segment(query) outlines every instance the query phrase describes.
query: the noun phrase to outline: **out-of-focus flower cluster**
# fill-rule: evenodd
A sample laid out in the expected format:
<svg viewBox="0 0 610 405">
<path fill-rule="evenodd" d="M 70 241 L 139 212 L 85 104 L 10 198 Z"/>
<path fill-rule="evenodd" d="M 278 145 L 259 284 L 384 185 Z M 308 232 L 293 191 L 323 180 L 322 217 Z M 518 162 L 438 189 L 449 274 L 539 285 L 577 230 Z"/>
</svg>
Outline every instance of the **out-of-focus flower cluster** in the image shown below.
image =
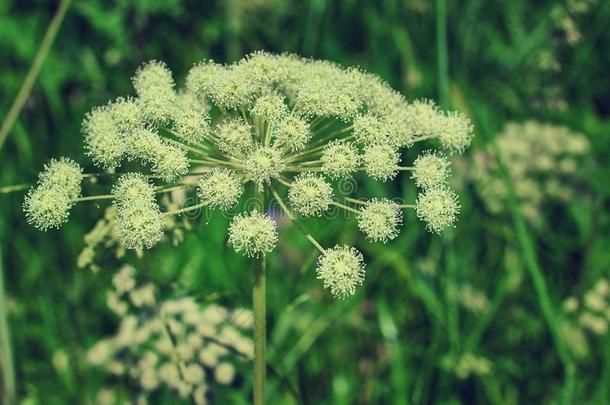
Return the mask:
<svg viewBox="0 0 610 405">
<path fill-rule="evenodd" d="M 252 327 L 253 317 L 251 311 L 243 309 L 231 310 L 214 304 L 201 305 L 189 297 L 158 301 L 153 284 L 138 285 L 136 281 L 136 269 L 126 264 L 113 277 L 114 289 L 107 292 L 107 306 L 122 319 L 117 332 L 114 336 L 99 341 L 88 350 L 87 358 L 90 364 L 102 368 L 112 376 L 129 378 L 139 389 L 142 402 L 152 393 L 163 388 L 169 388 L 183 398 L 190 397 L 196 404 L 205 404 L 209 396 L 209 386 L 214 383 L 227 385 L 232 383 L 236 375 L 235 361 L 249 361 L 253 354 L 252 341 L 244 335 Z"/>
<path fill-rule="evenodd" d="M 442 366 L 447 370 L 451 370 L 459 379 L 466 379 L 472 375 L 481 376 L 485 376 L 489 374 L 493 371 L 493 365 L 491 361 L 485 357 L 468 352 L 466 352 L 459 356 L 445 356 L 442 360 Z"/>
<path fill-rule="evenodd" d="M 595 284 L 580 297 L 571 296 L 564 300 L 562 305 L 564 314 L 567 318 L 562 325 L 562 333 L 567 343 L 576 356 L 580 358 L 586 357 L 589 352 L 589 345 L 587 335 L 591 336 L 606 337 L 608 333 L 610 321 L 610 280 L 606 278 L 599 278 Z"/>
<path fill-rule="evenodd" d="M 537 106 L 563 111 L 568 108 L 565 91 L 556 81 L 557 74 L 567 70 L 569 59 L 565 58 L 565 54 L 571 55 L 582 43 L 583 35 L 586 31 L 589 18 L 597 7 L 598 0 L 568 0 L 564 2 L 553 3 L 548 10 L 550 34 L 546 41 L 538 44 L 537 52 L 532 57 L 535 63 L 532 67 L 538 83 L 542 90 L 534 101 Z M 540 83 L 547 83 L 541 86 Z"/>
<path fill-rule="evenodd" d="M 463 284 L 457 287 L 457 298 L 459 303 L 464 307 L 470 311 L 476 314 L 481 314 L 485 312 L 489 307 L 489 300 L 487 296 L 483 291 L 476 289 L 470 284 Z"/>
<path fill-rule="evenodd" d="M 584 180 L 582 168 L 590 149 L 589 140 L 583 135 L 572 131 L 564 127 L 530 121 L 521 124 L 511 122 L 493 141 L 495 145 L 488 145 L 485 149 L 474 154 L 473 161 L 465 171 L 468 178 L 474 182 L 477 192 L 489 210 L 495 214 L 508 211 L 508 192 L 494 155 L 494 146 L 507 170 L 522 212 L 530 224 L 537 226 L 543 223 L 545 203 L 556 202 L 566 202 L 578 195 L 582 196 L 579 188 Z"/>
<path fill-rule="evenodd" d="M 323 215 L 331 209 L 339 209 L 354 215 L 363 234 L 369 241 L 386 243 L 399 235 L 404 209 L 413 209 L 429 230 L 436 234 L 453 225 L 460 208 L 456 194 L 447 184 L 451 170 L 446 155 L 463 152 L 471 141 L 473 129 L 469 119 L 461 113 L 441 111 L 432 101 L 422 100 L 410 103 L 376 76 L 354 68 L 344 68 L 329 62 L 257 52 L 231 65 L 222 65 L 210 60 L 196 65 L 188 73 L 185 86 L 177 91 L 172 74 L 165 64 L 153 60 L 139 68 L 133 79 L 136 97 L 122 97 L 90 111 L 83 124 L 86 153 L 96 165 L 116 178 L 109 194 L 80 197 L 81 171 L 77 164 L 67 160 L 60 161 L 72 172 L 53 170 L 57 163 L 52 163 L 41 175 L 40 184 L 29 193 L 24 206 L 29 222 L 43 230 L 63 224 L 75 202 L 111 199 L 116 210 L 112 232 L 126 249 L 151 248 L 164 238 L 168 218 L 202 209 L 221 210 L 233 216 L 228 239 L 234 250 L 250 257 L 260 257 L 274 250 L 278 239 L 276 222 L 266 213 L 269 200 L 274 199 L 286 217 L 294 222 Z M 365 269 L 363 257 L 356 249 L 347 246 L 323 247 L 309 232 L 303 232 L 320 253 L 317 276 L 335 297 L 352 295 L 364 279 Z M 341 180 L 357 180 L 362 174 L 382 183 L 394 180 L 402 172 L 408 173 L 419 191 L 416 200 L 408 203 L 392 198 L 369 199 L 340 192 L 335 185 Z M 181 207 L 161 207 L 160 196 L 177 190 L 187 192 L 198 199 L 188 198 Z M 438 146 L 440 150 L 425 150 L 409 165 L 402 165 L 403 150 L 421 142 Z M 258 207 L 254 209 L 243 201 L 246 195 L 258 199 Z M 91 262 L 92 249 L 87 249 L 80 262 L 84 265 Z M 89 235 L 93 242 L 105 239 L 100 232 Z M 58 184 L 55 188 L 46 187 L 47 183 Z"/>
</svg>

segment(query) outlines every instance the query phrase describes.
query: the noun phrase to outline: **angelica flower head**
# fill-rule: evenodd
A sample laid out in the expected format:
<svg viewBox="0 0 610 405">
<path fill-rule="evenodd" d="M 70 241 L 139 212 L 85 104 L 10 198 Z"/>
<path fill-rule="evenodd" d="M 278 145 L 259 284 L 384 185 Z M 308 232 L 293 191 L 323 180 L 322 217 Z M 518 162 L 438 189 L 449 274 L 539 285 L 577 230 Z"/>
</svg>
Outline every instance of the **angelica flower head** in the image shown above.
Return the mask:
<svg viewBox="0 0 610 405">
<path fill-rule="evenodd" d="M 28 223 L 32 224 L 37 228 L 44 231 L 50 228 L 58 228 L 69 219 L 69 211 L 72 206 L 72 204 L 67 193 L 61 190 L 43 187 L 31 190 L 26 196 L 24 203 L 24 209 Z"/>
<path fill-rule="evenodd" d="M 132 98 L 125 98 L 119 97 L 117 100 L 109 104 L 108 109 L 112 117 L 112 121 L 116 126 L 116 128 L 122 136 L 128 136 L 141 127 L 143 120 L 142 112 L 136 100 Z"/>
<path fill-rule="evenodd" d="M 152 247 L 163 238 L 163 216 L 155 199 L 154 187 L 140 174 L 133 173 L 122 176 L 117 183 L 113 191 L 117 208 L 117 216 L 116 223 L 119 236 L 127 248 L 134 249 L 140 249 L 144 247 Z"/>
<path fill-rule="evenodd" d="M 82 168 L 75 162 L 68 158 L 63 157 L 58 160 L 53 159 L 46 165 L 44 169 L 39 175 L 39 187 L 62 190 L 71 199 L 78 198 L 81 192 Z"/>
<path fill-rule="evenodd" d="M 272 135 L 275 145 L 286 148 L 292 152 L 296 152 L 305 148 L 311 137 L 311 134 L 308 122 L 302 118 L 292 114 L 284 117 L 272 131 Z"/>
<path fill-rule="evenodd" d="M 399 228 L 402 223 L 402 212 L 398 204 L 386 199 L 379 200 L 373 199 L 361 208 L 358 217 L 358 227 L 370 240 L 375 241 L 387 242 L 387 241 L 395 238 L 399 233 Z"/>
<path fill-rule="evenodd" d="M 251 110 L 252 117 L 256 120 L 260 120 L 268 125 L 276 125 L 282 118 L 288 114 L 288 109 L 283 96 L 277 93 L 265 95 L 258 98 L 254 103 Z"/>
<path fill-rule="evenodd" d="M 368 145 L 382 143 L 388 143 L 390 135 L 388 128 L 378 117 L 370 113 L 358 116 L 354 119 L 353 130 L 355 139 L 360 143 L 364 145 Z"/>
<path fill-rule="evenodd" d="M 306 173 L 296 177 L 289 189 L 288 196 L 290 203 L 294 210 L 305 216 L 318 216 L 329 208 L 333 200 L 333 191 L 331 186 L 321 177 L 310 173 Z"/>
<path fill-rule="evenodd" d="M 444 229 L 453 225 L 460 210 L 456 194 L 450 189 L 446 187 L 435 187 L 424 191 L 420 193 L 416 202 L 416 208 L 418 217 L 425 221 L 428 229 L 433 232 L 438 233 Z"/>
<path fill-rule="evenodd" d="M 385 144 L 379 144 L 365 147 L 362 158 L 364 169 L 369 176 L 375 180 L 386 181 L 393 179 L 397 174 L 399 167 L 400 156 L 397 150 L 392 146 Z"/>
<path fill-rule="evenodd" d="M 327 249 L 320 257 L 318 261 L 317 278 L 322 280 L 324 287 L 329 289 L 332 295 L 338 298 L 344 298 L 354 294 L 356 287 L 362 284 L 364 280 L 365 272 L 364 260 L 362 254 L 352 247 L 344 246 L 337 246 L 331 249 Z"/>
<path fill-rule="evenodd" d="M 422 154 L 414 161 L 412 173 L 412 178 L 414 179 L 417 186 L 424 189 L 443 185 L 446 181 L 450 174 L 450 165 L 446 158 L 441 154 L 428 151 Z"/>
<path fill-rule="evenodd" d="M 322 169 L 325 174 L 331 178 L 347 178 L 354 174 L 358 169 L 360 158 L 356 146 L 351 143 L 334 140 L 327 144 L 322 152 L 321 157 Z"/>
<path fill-rule="evenodd" d="M 138 96 L 138 102 L 144 117 L 149 120 L 155 122 L 163 122 L 169 119 L 172 115 L 172 110 L 176 100 L 176 96 L 172 74 L 163 62 L 152 61 L 140 67 L 133 79 L 134 88 Z"/>
<path fill-rule="evenodd" d="M 68 158 L 63 157 L 58 160 L 53 159 L 45 166 L 43 171 L 39 174 L 37 186 L 27 193 L 23 206 L 27 221 L 39 229 L 44 231 L 51 228 L 58 228 L 68 220 L 70 210 L 81 194 L 82 168 L 75 162 Z"/>
<path fill-rule="evenodd" d="M 437 232 L 453 224 L 459 209 L 456 196 L 446 185 L 450 170 L 444 155 L 432 151 L 421 154 L 412 165 L 405 163 L 404 149 L 424 143 L 431 147 L 438 145 L 448 153 L 463 152 L 472 137 L 472 125 L 463 114 L 441 111 L 431 100 L 409 102 L 380 78 L 357 68 L 346 68 L 330 62 L 307 59 L 294 55 L 279 55 L 257 52 L 233 64 L 225 65 L 209 60 L 196 65 L 188 72 L 185 88 L 176 88 L 172 74 L 163 62 L 151 61 L 137 70 L 133 79 L 135 95 L 120 97 L 91 111 L 84 119 L 85 152 L 100 169 L 110 173 L 99 173 L 116 181 L 108 195 L 80 197 L 80 170 L 67 159 L 53 163 L 41 175 L 40 186 L 29 194 L 24 205 L 28 221 L 42 229 L 61 226 L 74 202 L 94 200 L 112 200 L 117 212 L 113 220 L 121 245 L 129 249 L 149 248 L 161 241 L 168 226 L 179 215 L 204 209 L 222 209 L 226 215 L 234 215 L 228 230 L 228 243 L 235 251 L 250 257 L 262 257 L 275 249 L 278 237 L 274 219 L 267 214 L 272 198 L 288 220 L 293 221 L 320 253 L 317 274 L 334 296 L 343 297 L 353 294 L 364 278 L 363 256 L 351 247 L 324 248 L 301 222 L 311 217 L 322 217 L 334 208 L 356 216 L 358 227 L 369 241 L 385 243 L 397 237 L 404 218 L 403 210 L 414 209 L 430 231 Z M 418 200 L 399 204 L 392 198 L 369 199 L 358 194 L 357 184 L 365 175 L 377 182 L 390 182 L 400 177 L 412 178 L 419 190 Z M 160 204 L 167 192 L 184 196 L 174 205 Z M 257 201 L 257 211 L 247 204 L 253 196 Z M 125 166 L 133 172 L 125 175 Z"/>
<path fill-rule="evenodd" d="M 95 164 L 105 168 L 112 169 L 118 166 L 124 156 L 126 149 L 126 141 L 121 133 L 111 111 L 106 107 L 98 107 L 88 113 L 83 124 L 83 131 L 85 135 L 86 154 L 92 159 Z"/>
<path fill-rule="evenodd" d="M 263 255 L 273 250 L 277 242 L 277 234 L 275 222 L 270 217 L 255 210 L 247 214 L 241 214 L 235 217 L 232 222 L 229 229 L 229 242 L 237 252 L 244 252 L 247 256 L 254 257 Z"/>
<path fill-rule="evenodd" d="M 223 169 L 215 168 L 210 172 L 205 174 L 200 178 L 198 186 L 198 195 L 201 201 L 211 208 L 219 208 L 225 210 L 232 208 L 238 201 L 243 191 L 240 178 L 230 169 Z"/>
<path fill-rule="evenodd" d="M 218 146 L 219 150 L 229 155 L 240 156 L 250 151 L 254 145 L 251 133 L 252 130 L 251 125 L 240 118 L 229 118 L 221 123 L 217 128 Z"/>
<path fill-rule="evenodd" d="M 271 180 L 280 176 L 286 165 L 282 152 L 278 149 L 272 146 L 261 146 L 248 155 L 245 160 L 243 169 L 246 175 L 249 179 L 258 184 L 268 184 Z"/>
</svg>

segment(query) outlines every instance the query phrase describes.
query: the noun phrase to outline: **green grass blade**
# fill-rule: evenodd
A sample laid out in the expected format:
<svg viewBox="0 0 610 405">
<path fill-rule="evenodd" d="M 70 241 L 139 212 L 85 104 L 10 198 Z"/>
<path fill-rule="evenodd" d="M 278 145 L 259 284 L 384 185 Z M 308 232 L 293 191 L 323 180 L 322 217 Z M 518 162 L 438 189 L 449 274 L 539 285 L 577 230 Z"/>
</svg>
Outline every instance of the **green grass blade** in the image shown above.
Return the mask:
<svg viewBox="0 0 610 405">
<path fill-rule="evenodd" d="M 2 264 L 2 253 L 0 249 L 0 351 L 0 374 L 1 378 L 0 383 L 0 390 L 2 393 L 2 403 L 7 404 L 11 404 L 15 402 L 15 376 L 12 351 L 10 340 L 10 333 L 7 319 L 6 302 L 4 283 L 4 270 Z"/>
</svg>

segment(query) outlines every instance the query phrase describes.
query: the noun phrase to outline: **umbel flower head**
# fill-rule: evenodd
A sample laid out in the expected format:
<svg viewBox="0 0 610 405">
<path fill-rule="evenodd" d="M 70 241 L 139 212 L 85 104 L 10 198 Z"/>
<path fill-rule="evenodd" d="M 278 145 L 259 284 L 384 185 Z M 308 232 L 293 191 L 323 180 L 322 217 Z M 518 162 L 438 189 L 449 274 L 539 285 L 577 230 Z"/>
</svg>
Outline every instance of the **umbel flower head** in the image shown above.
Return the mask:
<svg viewBox="0 0 610 405">
<path fill-rule="evenodd" d="M 307 59 L 294 55 L 279 55 L 257 52 L 231 65 L 205 61 L 194 66 L 187 75 L 185 88 L 177 89 L 172 75 L 165 64 L 155 61 L 147 63 L 138 69 L 133 79 L 135 95 L 122 97 L 93 109 L 84 119 L 85 154 L 104 172 L 99 183 L 115 178 L 116 182 L 108 195 L 80 197 L 81 169 L 70 160 L 52 161 L 45 169 L 36 188 L 27 195 L 24 207 L 29 222 L 43 230 L 61 225 L 75 202 L 102 199 L 114 200 L 116 233 L 126 248 L 135 249 L 150 248 L 163 239 L 164 224 L 170 217 L 201 209 L 222 210 L 233 218 L 228 231 L 228 242 L 235 251 L 251 257 L 260 257 L 274 250 L 278 237 L 275 221 L 266 211 L 273 198 L 285 216 L 297 226 L 320 253 L 317 275 L 334 296 L 342 298 L 351 295 L 364 280 L 365 268 L 363 256 L 353 247 L 324 248 L 300 223 L 310 217 L 319 217 L 336 208 L 355 215 L 358 227 L 370 241 L 385 243 L 397 237 L 404 219 L 403 210 L 414 209 L 430 231 L 439 232 L 453 224 L 460 208 L 456 196 L 446 185 L 450 170 L 445 154 L 462 153 L 472 138 L 472 124 L 461 113 L 441 111 L 433 102 L 426 100 L 411 103 L 376 76 L 355 68 L 345 68 L 329 62 Z M 391 182 L 403 172 L 409 172 L 419 191 L 419 197 L 410 203 L 391 198 L 368 199 L 337 187 L 337 180 L 360 180 L 366 175 L 374 181 Z M 159 202 L 161 195 L 180 188 L 195 198 L 184 198 L 193 204 L 162 210 Z M 404 150 L 419 143 L 441 148 L 443 152 L 426 150 L 410 166 L 404 164 Z M 244 201 L 253 195 L 258 200 L 257 209 L 250 208 Z"/>
</svg>

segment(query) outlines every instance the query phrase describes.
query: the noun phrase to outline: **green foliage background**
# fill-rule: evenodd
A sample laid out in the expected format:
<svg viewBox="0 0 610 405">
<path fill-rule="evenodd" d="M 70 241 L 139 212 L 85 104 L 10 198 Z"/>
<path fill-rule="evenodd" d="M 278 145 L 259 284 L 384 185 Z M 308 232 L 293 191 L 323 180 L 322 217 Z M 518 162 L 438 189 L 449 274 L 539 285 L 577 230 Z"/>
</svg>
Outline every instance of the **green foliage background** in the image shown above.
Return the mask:
<svg viewBox="0 0 610 405">
<path fill-rule="evenodd" d="M 463 212 L 456 228 L 440 237 L 431 237 L 411 213 L 399 238 L 387 245 L 362 242 L 353 220 L 310 223 L 321 241 L 352 243 L 368 257 L 367 282 L 355 297 L 339 303 L 328 298 L 313 274 L 315 253 L 297 231 L 282 227 L 279 247 L 271 257 L 268 279 L 270 375 L 269 404 L 335 404 L 610 403 L 610 338 L 591 339 L 587 358 L 576 360 L 553 333 L 559 327 L 562 299 L 585 291 L 597 278 L 610 275 L 610 187 L 610 79 L 610 1 L 590 1 L 590 11 L 573 16 L 582 37 L 574 46 L 566 43 L 555 9 L 564 10 L 574 1 L 480 0 L 445 1 L 279 0 L 225 1 L 149 0 L 74 0 L 30 97 L 0 155 L 0 186 L 32 182 L 48 157 L 82 155 L 81 121 L 89 109 L 119 95 L 132 93 L 130 77 L 143 60 L 165 60 L 180 83 L 192 64 L 206 57 L 228 63 L 255 49 L 296 53 L 364 68 L 381 76 L 411 99 L 427 97 L 471 115 L 477 135 L 469 154 L 487 144 L 508 120 L 536 119 L 566 125 L 587 135 L 592 144 L 592 205 L 579 200 L 547 210 L 548 226 L 534 231 L 523 224 L 517 204 L 511 203 L 501 217 L 488 214 L 469 186 L 459 191 Z M 5 288 L 4 307 L 7 311 L 18 400 L 28 404 L 93 403 L 97 390 L 105 384 L 104 375 L 86 366 L 83 352 L 97 340 L 115 331 L 117 319 L 105 308 L 104 295 L 118 262 L 108 257 L 98 274 L 77 268 L 75 259 L 84 245 L 83 236 L 103 213 L 103 208 L 94 204 L 78 206 L 62 230 L 42 233 L 27 225 L 21 210 L 24 192 L 0 193 L 0 245 Z M 167 295 L 191 294 L 203 301 L 216 300 L 229 306 L 250 306 L 251 263 L 226 247 L 226 219 L 214 215 L 209 222 L 197 225 L 178 248 L 166 243 L 141 259 L 129 256 Z M 0 0 L 0 117 L 5 117 L 59 2 L 44 0 Z M 446 363 L 466 352 L 484 356 L 494 364 L 490 375 L 459 378 Z M 491 303 L 487 311 L 477 316 L 464 310 L 454 297 L 457 286 L 466 282 L 485 292 Z M 217 392 L 216 403 L 249 403 L 251 375 L 245 367 L 242 380 Z M 415 190 L 406 176 L 395 184 L 392 195 L 414 198 Z M 69 354 L 70 368 L 58 371 L 51 360 L 59 349 Z M 362 196 L 382 192 L 379 184 L 360 184 Z M 153 403 L 178 403 L 169 392 L 153 399 Z M 560 66 L 558 71 L 544 68 L 549 53 Z M 446 53 L 437 34 L 447 31 Z"/>
</svg>

